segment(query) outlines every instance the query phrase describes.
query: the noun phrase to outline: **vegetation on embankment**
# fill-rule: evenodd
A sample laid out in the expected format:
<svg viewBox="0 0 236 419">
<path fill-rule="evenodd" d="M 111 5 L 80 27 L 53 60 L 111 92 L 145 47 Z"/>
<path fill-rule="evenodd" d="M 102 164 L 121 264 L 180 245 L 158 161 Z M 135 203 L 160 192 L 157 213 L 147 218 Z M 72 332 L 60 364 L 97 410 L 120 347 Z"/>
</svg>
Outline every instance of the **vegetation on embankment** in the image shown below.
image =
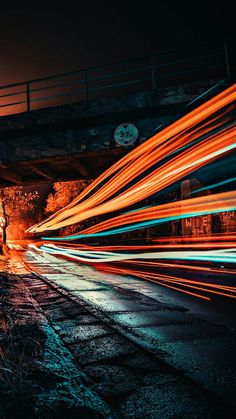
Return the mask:
<svg viewBox="0 0 236 419">
<path fill-rule="evenodd" d="M 87 390 L 82 381 L 82 376 L 75 366 L 71 355 L 59 340 L 57 335 L 47 321 L 18 275 L 7 274 L 0 271 L 0 406 L 0 419 L 58 419 L 83 417 L 90 418 L 101 418 L 100 407 L 96 405 L 96 401 L 91 392 Z"/>
</svg>

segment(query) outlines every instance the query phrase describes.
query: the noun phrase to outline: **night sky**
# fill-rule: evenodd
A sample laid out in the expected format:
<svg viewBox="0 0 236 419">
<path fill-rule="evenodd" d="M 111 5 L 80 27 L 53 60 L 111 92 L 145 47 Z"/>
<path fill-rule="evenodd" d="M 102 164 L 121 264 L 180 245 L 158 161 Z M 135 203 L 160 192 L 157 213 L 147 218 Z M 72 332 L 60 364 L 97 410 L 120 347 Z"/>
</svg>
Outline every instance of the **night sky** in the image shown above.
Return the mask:
<svg viewBox="0 0 236 419">
<path fill-rule="evenodd" d="M 77 9 L 67 1 L 64 7 L 38 8 L 31 6 L 27 8 L 21 7 L 9 8 L 0 6 L 0 84 L 4 84 L 92 66 L 121 60 L 134 57 L 176 49 L 190 48 L 206 42 L 215 43 L 220 40 L 233 38 L 233 14 L 225 2 L 221 8 L 215 4 L 186 1 L 146 1 L 101 1 L 77 1 Z"/>
</svg>

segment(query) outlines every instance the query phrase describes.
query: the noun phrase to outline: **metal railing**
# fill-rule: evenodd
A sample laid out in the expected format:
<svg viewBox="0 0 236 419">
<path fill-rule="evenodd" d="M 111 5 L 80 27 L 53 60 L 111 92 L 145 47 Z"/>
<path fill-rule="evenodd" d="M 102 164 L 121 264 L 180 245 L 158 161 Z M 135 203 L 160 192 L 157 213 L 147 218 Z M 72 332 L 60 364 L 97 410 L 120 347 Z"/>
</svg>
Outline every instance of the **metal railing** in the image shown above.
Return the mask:
<svg viewBox="0 0 236 419">
<path fill-rule="evenodd" d="M 235 51 L 225 44 L 214 46 L 202 46 L 191 50 L 173 51 L 166 54 L 143 57 L 115 63 L 50 76 L 18 83 L 0 86 L 0 116 L 24 112 L 72 103 L 81 102 L 89 103 L 92 99 L 97 99 L 151 89 L 157 90 L 166 86 L 177 85 L 193 81 L 199 81 L 213 79 L 229 79 L 232 71 L 235 67 Z"/>
</svg>

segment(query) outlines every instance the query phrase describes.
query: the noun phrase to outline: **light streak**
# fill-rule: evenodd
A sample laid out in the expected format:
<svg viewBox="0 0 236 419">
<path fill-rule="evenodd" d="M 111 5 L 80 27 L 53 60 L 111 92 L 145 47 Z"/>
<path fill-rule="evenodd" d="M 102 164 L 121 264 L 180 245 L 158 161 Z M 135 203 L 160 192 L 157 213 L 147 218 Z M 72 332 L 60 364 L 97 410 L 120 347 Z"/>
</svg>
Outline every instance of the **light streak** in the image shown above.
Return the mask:
<svg viewBox="0 0 236 419">
<path fill-rule="evenodd" d="M 195 150 L 194 157 L 201 154 L 201 158 L 192 161 L 192 150 L 188 150 L 183 157 L 181 153 L 181 155 L 164 164 L 159 168 L 155 170 L 150 174 L 120 195 L 93 208 L 85 209 L 81 212 L 77 212 L 78 208 L 74 208 L 74 215 L 52 226 L 45 227 L 48 230 L 61 228 L 71 224 L 80 222 L 86 219 L 106 213 L 115 211 L 123 208 L 128 205 L 132 205 L 165 188 L 190 173 L 194 169 L 201 167 L 204 163 L 212 161 L 216 157 L 236 148 L 235 136 L 235 132 L 232 128 L 225 136 L 218 135 L 217 141 L 213 143 L 210 141 L 207 143 L 198 145 L 197 150 Z M 232 142 L 225 147 L 221 147 L 222 142 Z M 212 150 L 215 145 L 216 151 L 209 153 L 209 150 Z"/>
<path fill-rule="evenodd" d="M 167 275 L 157 274 L 151 274 L 144 271 L 140 271 L 132 269 L 129 269 L 122 267 L 122 269 L 111 266 L 106 267 L 106 272 L 136 276 L 152 282 L 159 283 L 164 286 L 169 287 L 181 292 L 196 296 L 203 299 L 210 300 L 210 297 L 197 293 L 185 290 L 186 287 L 205 292 L 209 294 L 215 294 L 221 296 L 236 299 L 236 287 L 230 287 L 224 286 L 217 284 L 209 284 L 209 282 L 192 281 L 185 278 Z M 175 286 L 171 286 L 170 283 L 176 284 Z"/>
<path fill-rule="evenodd" d="M 220 186 L 225 185 L 229 183 L 231 183 L 235 181 L 236 181 L 236 177 L 232 177 L 234 178 L 227 179 L 223 181 L 213 184 L 200 188 L 191 192 L 191 194 L 193 194 L 201 192 L 206 190 L 213 189 Z"/>
<path fill-rule="evenodd" d="M 231 106 L 236 97 L 235 84 L 217 96 L 155 135 L 119 161 L 98 178 L 68 206 L 45 221 L 28 230 L 32 232 L 40 232 L 51 229 L 57 229 L 99 215 L 115 211 L 137 202 L 165 188 L 190 173 L 235 148 L 235 131 L 234 126 L 223 127 L 220 132 L 214 132 L 215 124 L 210 128 L 207 119 L 227 106 Z M 176 151 L 190 143 L 190 147 L 157 168 L 137 182 L 132 187 L 127 185 L 139 175 Z M 106 179 L 106 183 L 85 200 L 84 198 Z M 128 186 L 127 190 L 119 195 L 120 190 L 126 186 Z M 206 124 L 206 128 L 202 130 L 199 124 Z M 197 144 L 191 145 L 194 139 L 198 140 Z M 110 199 L 111 195 L 118 194 L 118 195 Z M 203 137 L 208 133 L 207 139 Z"/>
<path fill-rule="evenodd" d="M 82 231 L 78 234 L 70 236 L 53 238 L 57 241 L 68 241 L 88 237 L 94 237 L 107 236 L 135 230 L 160 224 L 166 222 L 178 219 L 193 218 L 191 217 L 222 212 L 232 211 L 236 209 L 236 191 L 230 191 L 230 192 L 211 195 L 183 200 L 157 206 L 154 206 L 126 213 L 103 222 Z M 51 238 L 44 237 L 43 240 L 51 240 Z M 122 225 L 122 227 L 116 228 L 115 227 Z M 128 224 L 128 226 L 123 227 Z"/>
<path fill-rule="evenodd" d="M 67 255 L 83 262 L 103 263 L 106 262 L 122 261 L 132 259 L 149 259 L 153 260 L 157 259 L 180 260 L 187 260 L 208 261 L 230 263 L 236 264 L 236 248 L 226 249 L 217 249 L 205 251 L 179 251 L 171 252 L 171 251 L 136 253 L 118 253 L 102 251 L 91 251 L 71 249 L 65 249 L 52 244 L 42 245 L 40 249 L 49 253 L 60 255 Z"/>
<path fill-rule="evenodd" d="M 167 188 L 176 187 L 178 183 L 190 176 L 197 176 L 196 171 L 203 170 L 207 173 L 212 163 L 236 152 L 236 129 L 228 113 L 235 109 L 236 85 L 233 85 L 158 133 L 125 156 L 108 169 L 95 180 L 75 199 L 68 205 L 45 220 L 29 229 L 30 232 L 53 231 L 74 224 L 79 224 L 85 220 L 94 219 L 95 223 L 89 227 L 83 228 L 76 234 L 62 237 L 43 237 L 41 243 L 34 247 L 35 250 L 65 257 L 109 272 L 135 276 L 207 301 L 214 295 L 236 299 L 236 287 L 232 285 L 218 284 L 216 280 L 201 280 L 200 275 L 222 275 L 222 270 L 216 264 L 227 265 L 223 272 L 232 278 L 236 276 L 234 266 L 236 262 L 236 232 L 209 234 L 181 237 L 157 237 L 151 239 L 151 244 L 139 245 L 117 245 L 95 246 L 84 243 L 69 243 L 74 240 L 105 237 L 160 225 L 167 222 L 236 211 L 236 190 L 198 196 L 191 195 L 228 185 L 236 180 L 235 173 L 228 179 L 222 179 L 214 183 L 206 177 L 205 184 L 192 191 L 189 198 L 166 203 L 157 202 L 161 194 L 166 194 Z M 155 204 L 145 205 L 144 199 L 155 196 Z M 161 272 L 164 270 L 169 272 L 177 270 L 182 272 L 182 276 Z M 183 276 L 199 275 L 198 280 Z M 56 245 L 58 241 L 63 242 L 61 246 Z M 102 216 L 103 221 L 95 218 Z"/>
</svg>

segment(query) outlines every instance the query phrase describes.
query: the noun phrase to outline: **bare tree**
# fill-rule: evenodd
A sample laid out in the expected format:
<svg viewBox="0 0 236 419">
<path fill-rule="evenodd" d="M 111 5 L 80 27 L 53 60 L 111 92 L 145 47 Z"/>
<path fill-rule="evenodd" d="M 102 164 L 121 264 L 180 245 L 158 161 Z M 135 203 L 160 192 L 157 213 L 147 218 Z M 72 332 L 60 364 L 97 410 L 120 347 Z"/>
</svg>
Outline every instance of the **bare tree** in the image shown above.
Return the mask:
<svg viewBox="0 0 236 419">
<path fill-rule="evenodd" d="M 34 191 L 35 192 L 26 192 L 22 186 L 18 186 L 16 187 L 12 187 L 0 188 L 0 224 L 2 231 L 2 242 L 4 246 L 6 246 L 7 240 L 7 229 L 10 223 L 12 217 L 18 216 L 23 213 L 30 211 L 34 211 L 36 205 L 36 201 L 39 197 L 38 192 Z"/>
</svg>

